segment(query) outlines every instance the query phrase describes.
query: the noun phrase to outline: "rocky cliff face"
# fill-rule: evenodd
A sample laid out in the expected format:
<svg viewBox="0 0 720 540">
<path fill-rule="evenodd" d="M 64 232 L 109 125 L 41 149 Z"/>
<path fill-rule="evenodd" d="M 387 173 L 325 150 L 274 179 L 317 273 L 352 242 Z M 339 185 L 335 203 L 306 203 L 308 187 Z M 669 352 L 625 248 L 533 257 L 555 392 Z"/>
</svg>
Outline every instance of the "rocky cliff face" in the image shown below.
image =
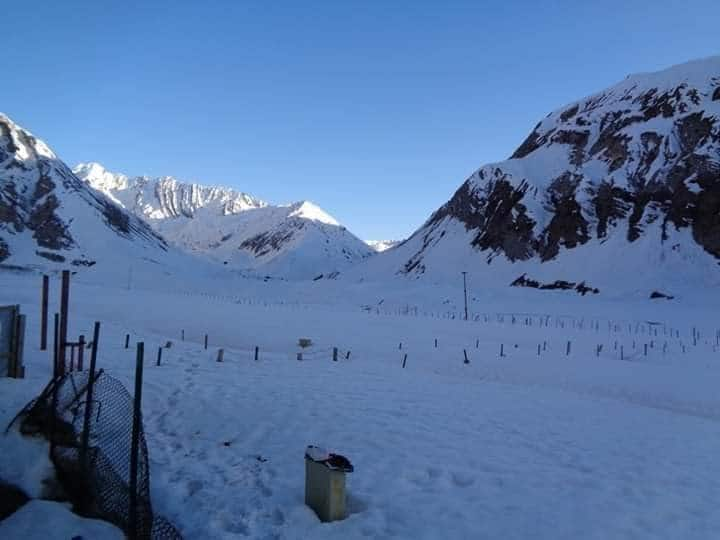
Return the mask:
<svg viewBox="0 0 720 540">
<path fill-rule="evenodd" d="M 427 269 L 428 254 L 448 239 L 443 239 L 458 222 L 465 229 L 465 237 L 478 257 L 490 262 L 499 257 L 511 262 L 526 261 L 548 262 L 591 242 L 599 245 L 621 237 L 629 248 L 650 234 L 658 250 L 668 248 L 677 233 L 686 231 L 697 246 L 714 259 L 720 259 L 720 56 L 673 67 L 661 72 L 631 76 L 616 86 L 557 110 L 541 121 L 507 161 L 487 165 L 476 171 L 438 211 L 402 247 L 408 257 L 399 272 L 421 274 Z"/>
<path fill-rule="evenodd" d="M 162 250 L 166 249 L 165 242 L 145 224 L 87 186 L 41 141 L 11 121 L 7 116 L 0 114 L 0 262 L 22 265 L 33 263 L 39 257 L 55 263 L 69 263 L 79 266 L 93 264 L 93 255 L 87 237 L 94 234 L 86 227 L 97 227 L 96 236 L 116 237 Z"/>
</svg>

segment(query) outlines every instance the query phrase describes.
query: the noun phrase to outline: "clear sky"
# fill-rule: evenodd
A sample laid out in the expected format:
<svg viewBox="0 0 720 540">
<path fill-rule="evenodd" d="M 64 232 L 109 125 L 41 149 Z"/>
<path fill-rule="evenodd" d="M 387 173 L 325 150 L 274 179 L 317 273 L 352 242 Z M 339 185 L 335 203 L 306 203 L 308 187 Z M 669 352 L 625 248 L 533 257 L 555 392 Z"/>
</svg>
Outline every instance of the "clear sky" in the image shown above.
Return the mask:
<svg viewBox="0 0 720 540">
<path fill-rule="evenodd" d="M 97 160 L 111 170 L 132 174 L 169 175 L 210 184 L 228 185 L 277 204 L 306 198 L 316 202 L 363 239 L 391 239 L 411 234 L 478 166 L 508 157 L 541 118 L 558 107 L 619 81 L 629 73 L 655 70 L 691 59 L 720 53 L 720 0 L 491 1 L 332 1 L 324 2 L 158 1 L 3 1 L 1 13 L 0 110 L 44 140 L 69 164 Z"/>
</svg>

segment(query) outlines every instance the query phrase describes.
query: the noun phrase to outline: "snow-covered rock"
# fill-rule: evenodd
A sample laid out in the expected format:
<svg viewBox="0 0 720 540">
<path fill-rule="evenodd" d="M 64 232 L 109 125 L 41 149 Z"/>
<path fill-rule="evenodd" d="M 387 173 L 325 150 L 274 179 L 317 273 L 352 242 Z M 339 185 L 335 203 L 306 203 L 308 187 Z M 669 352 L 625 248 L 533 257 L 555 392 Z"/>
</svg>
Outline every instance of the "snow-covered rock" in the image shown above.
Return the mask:
<svg viewBox="0 0 720 540">
<path fill-rule="evenodd" d="M 148 223 L 156 232 L 180 248 L 209 257 L 232 267 L 284 278 L 303 279 L 332 275 L 371 255 L 372 250 L 315 204 L 306 201 L 280 206 L 270 205 L 247 194 L 229 188 L 204 186 L 199 184 L 182 182 L 172 177 L 133 177 L 109 172 L 96 162 L 75 166 L 74 172 L 87 183 Z"/>
<path fill-rule="evenodd" d="M 366 274 L 422 276 L 455 276 L 464 269 L 482 276 L 484 283 L 509 284 L 526 272 L 528 279 L 549 282 L 564 280 L 602 287 L 661 286 L 669 281 L 690 279 L 717 284 L 720 274 L 717 264 L 720 257 L 720 57 L 710 57 L 656 72 L 629 76 L 619 84 L 554 111 L 541 121 L 508 160 L 483 166 L 471 175 L 446 204 L 437 210 L 407 241 L 368 264 Z"/>
<path fill-rule="evenodd" d="M 386 251 L 392 248 L 401 242 L 400 241 L 394 240 L 366 240 L 365 242 L 370 248 L 379 253 Z"/>
</svg>

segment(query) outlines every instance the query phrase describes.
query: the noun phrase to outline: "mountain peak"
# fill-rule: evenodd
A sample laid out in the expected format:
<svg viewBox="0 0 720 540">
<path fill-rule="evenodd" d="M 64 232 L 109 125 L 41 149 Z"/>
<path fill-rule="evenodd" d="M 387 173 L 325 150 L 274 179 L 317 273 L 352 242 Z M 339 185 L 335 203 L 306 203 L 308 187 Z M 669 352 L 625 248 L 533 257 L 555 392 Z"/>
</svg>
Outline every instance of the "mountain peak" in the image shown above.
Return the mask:
<svg viewBox="0 0 720 540">
<path fill-rule="evenodd" d="M 291 204 L 290 207 L 291 211 L 289 215 L 291 217 L 297 217 L 336 226 L 340 226 L 338 221 L 315 204 L 309 201 L 305 200 Z"/>
</svg>

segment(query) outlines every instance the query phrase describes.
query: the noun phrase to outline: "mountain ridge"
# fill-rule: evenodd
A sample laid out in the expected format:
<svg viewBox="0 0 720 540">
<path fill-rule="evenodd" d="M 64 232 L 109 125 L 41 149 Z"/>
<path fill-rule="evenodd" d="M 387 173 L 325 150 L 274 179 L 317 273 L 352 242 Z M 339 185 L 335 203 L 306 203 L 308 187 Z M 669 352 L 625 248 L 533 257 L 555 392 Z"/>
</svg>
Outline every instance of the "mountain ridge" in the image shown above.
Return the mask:
<svg viewBox="0 0 720 540">
<path fill-rule="evenodd" d="M 132 177 L 107 171 L 99 163 L 84 163 L 75 167 L 74 171 L 81 179 L 145 221 L 159 234 L 178 247 L 245 271 L 256 272 L 292 279 L 311 279 L 321 276 L 333 275 L 374 254 L 369 247 L 318 206 L 309 201 L 300 201 L 286 205 L 271 205 L 236 189 L 180 181 L 172 177 Z"/>
</svg>

